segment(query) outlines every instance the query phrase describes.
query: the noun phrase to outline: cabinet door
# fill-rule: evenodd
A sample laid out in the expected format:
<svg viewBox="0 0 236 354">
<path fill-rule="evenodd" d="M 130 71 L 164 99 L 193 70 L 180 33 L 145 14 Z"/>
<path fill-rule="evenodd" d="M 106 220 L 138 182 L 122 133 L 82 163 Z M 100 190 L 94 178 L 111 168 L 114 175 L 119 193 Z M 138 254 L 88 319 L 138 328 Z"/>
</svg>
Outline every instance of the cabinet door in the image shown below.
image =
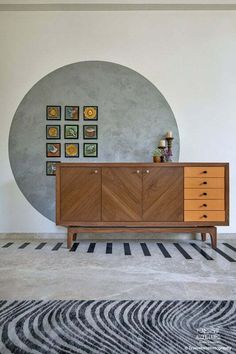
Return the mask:
<svg viewBox="0 0 236 354">
<path fill-rule="evenodd" d="M 183 187 L 183 167 L 156 167 L 143 170 L 143 221 L 162 222 L 179 222 L 183 221 L 183 206 L 184 202 Z"/>
<path fill-rule="evenodd" d="M 102 221 L 142 221 L 142 175 L 141 170 L 131 167 L 113 167 L 109 168 L 102 168 Z"/>
<path fill-rule="evenodd" d="M 97 168 L 84 167 L 67 167 L 61 169 L 60 184 L 60 207 L 61 222 L 67 222 L 92 221 L 100 221 L 101 217 L 101 169 Z"/>
</svg>

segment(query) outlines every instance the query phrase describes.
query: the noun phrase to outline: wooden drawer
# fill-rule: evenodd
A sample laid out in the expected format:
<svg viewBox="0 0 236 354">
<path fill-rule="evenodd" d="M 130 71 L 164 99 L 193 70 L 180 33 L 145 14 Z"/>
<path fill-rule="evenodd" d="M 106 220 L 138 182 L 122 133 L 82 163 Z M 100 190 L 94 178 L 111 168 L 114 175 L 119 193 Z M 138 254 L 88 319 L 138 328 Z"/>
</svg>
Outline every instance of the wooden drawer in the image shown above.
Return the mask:
<svg viewBox="0 0 236 354">
<path fill-rule="evenodd" d="M 187 188 L 224 188 L 224 178 L 185 178 L 184 181 L 184 187 Z"/>
<path fill-rule="evenodd" d="M 184 198 L 187 199 L 224 199 L 224 189 L 185 189 L 184 192 Z"/>
<path fill-rule="evenodd" d="M 206 167 L 202 166 L 204 167 L 184 167 L 184 176 L 187 177 L 224 177 L 224 167 Z"/>
<path fill-rule="evenodd" d="M 201 211 L 208 210 L 224 210 L 225 208 L 225 203 L 223 199 L 219 200 L 193 200 L 189 199 L 191 200 L 185 200 L 184 203 L 184 209 L 187 210 L 197 210 Z"/>
<path fill-rule="evenodd" d="M 221 222 L 225 221 L 225 212 L 223 211 L 185 211 L 184 214 L 184 221 L 199 221 L 197 222 L 217 221 Z"/>
</svg>

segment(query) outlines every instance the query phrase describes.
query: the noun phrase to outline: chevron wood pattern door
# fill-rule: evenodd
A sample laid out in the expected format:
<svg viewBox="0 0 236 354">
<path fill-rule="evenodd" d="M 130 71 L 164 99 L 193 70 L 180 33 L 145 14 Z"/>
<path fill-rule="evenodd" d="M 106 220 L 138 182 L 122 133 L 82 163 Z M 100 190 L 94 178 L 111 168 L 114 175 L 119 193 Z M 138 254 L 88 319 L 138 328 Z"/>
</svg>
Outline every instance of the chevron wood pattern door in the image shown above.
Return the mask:
<svg viewBox="0 0 236 354">
<path fill-rule="evenodd" d="M 184 199 L 183 197 L 184 175 L 182 167 L 157 167 L 144 170 L 143 175 L 143 221 L 170 222 L 179 222 L 183 221 Z"/>
<path fill-rule="evenodd" d="M 96 221 L 101 221 L 101 169 L 99 168 L 70 167 L 62 169 L 60 180 L 60 194 L 61 206 L 60 213 L 62 222 Z"/>
<path fill-rule="evenodd" d="M 110 168 L 102 168 L 102 221 L 142 221 L 142 170 L 136 169 L 138 168 L 128 167 Z"/>
</svg>

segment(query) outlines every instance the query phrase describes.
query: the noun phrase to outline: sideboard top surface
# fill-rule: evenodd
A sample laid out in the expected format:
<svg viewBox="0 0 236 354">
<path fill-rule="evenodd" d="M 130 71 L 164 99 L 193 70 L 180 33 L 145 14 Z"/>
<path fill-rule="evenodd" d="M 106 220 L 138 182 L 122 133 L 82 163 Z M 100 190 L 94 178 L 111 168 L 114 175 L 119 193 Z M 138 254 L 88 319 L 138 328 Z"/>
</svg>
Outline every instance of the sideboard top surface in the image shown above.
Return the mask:
<svg viewBox="0 0 236 354">
<path fill-rule="evenodd" d="M 95 167 L 93 166 L 102 167 L 125 167 L 129 166 L 150 167 L 175 167 L 194 166 L 198 167 L 203 166 L 227 166 L 230 164 L 227 162 L 171 162 L 167 163 L 167 162 L 163 163 L 143 162 L 90 162 L 64 162 L 59 164 L 58 165 L 59 168 L 64 167 Z"/>
</svg>

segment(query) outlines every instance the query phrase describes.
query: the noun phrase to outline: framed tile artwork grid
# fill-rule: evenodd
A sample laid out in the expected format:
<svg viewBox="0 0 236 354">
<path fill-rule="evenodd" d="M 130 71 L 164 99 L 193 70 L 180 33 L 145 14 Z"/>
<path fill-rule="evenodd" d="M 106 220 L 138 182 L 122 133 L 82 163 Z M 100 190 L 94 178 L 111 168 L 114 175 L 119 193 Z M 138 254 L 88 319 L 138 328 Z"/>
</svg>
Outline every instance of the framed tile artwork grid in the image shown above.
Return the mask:
<svg viewBox="0 0 236 354">
<path fill-rule="evenodd" d="M 78 139 L 79 137 L 79 126 L 77 125 L 64 125 L 64 138 L 67 139 Z"/>
<path fill-rule="evenodd" d="M 74 158 L 79 157 L 79 144 L 77 143 L 65 143 L 65 157 L 70 158 Z"/>
<path fill-rule="evenodd" d="M 98 144 L 96 143 L 84 143 L 83 154 L 84 157 L 97 157 L 98 155 Z"/>
<path fill-rule="evenodd" d="M 59 162 L 60 164 L 60 161 L 46 161 L 46 175 L 49 176 L 55 176 L 56 174 L 56 166 Z"/>
<path fill-rule="evenodd" d="M 98 106 L 84 106 L 83 109 L 83 117 L 84 121 L 97 121 L 98 119 Z"/>
<path fill-rule="evenodd" d="M 65 106 L 65 120 L 70 121 L 78 121 L 79 119 L 79 106 Z"/>
<path fill-rule="evenodd" d="M 61 106 L 53 106 L 51 105 L 49 106 L 50 105 L 46 106 L 46 119 L 49 120 L 61 120 Z"/>
<path fill-rule="evenodd" d="M 46 157 L 54 157 L 56 158 L 61 157 L 61 144 L 59 143 L 55 143 L 51 142 L 53 143 L 46 143 Z"/>
<path fill-rule="evenodd" d="M 97 139 L 98 137 L 98 126 L 96 125 L 84 125 L 83 128 L 83 138 L 84 140 Z"/>
<path fill-rule="evenodd" d="M 80 121 L 80 106 L 68 105 L 63 106 L 57 105 L 46 105 L 46 120 L 49 121 L 46 125 L 46 159 L 60 159 L 63 153 L 66 158 L 80 158 L 80 146 L 79 142 L 74 142 L 69 140 L 79 139 L 79 124 L 73 124 Z M 80 138 L 87 141 L 83 143 L 83 157 L 95 158 L 98 157 L 98 143 L 93 143 L 92 140 L 98 140 L 98 124 L 88 124 L 81 126 L 83 130 L 83 134 Z M 84 121 L 90 122 L 98 121 L 98 106 L 81 106 L 81 112 Z M 56 176 L 56 165 L 62 161 L 51 161 L 46 161 L 46 176 Z M 62 135 L 61 129 L 64 129 L 64 139 L 68 141 L 63 144 L 62 138 L 61 133 Z M 51 121 L 60 121 L 64 119 L 64 123 L 56 124 Z M 52 141 L 54 140 L 60 140 L 58 141 Z"/>
<path fill-rule="evenodd" d="M 61 129 L 60 125 L 46 125 L 46 139 L 56 140 L 61 138 Z"/>
</svg>

